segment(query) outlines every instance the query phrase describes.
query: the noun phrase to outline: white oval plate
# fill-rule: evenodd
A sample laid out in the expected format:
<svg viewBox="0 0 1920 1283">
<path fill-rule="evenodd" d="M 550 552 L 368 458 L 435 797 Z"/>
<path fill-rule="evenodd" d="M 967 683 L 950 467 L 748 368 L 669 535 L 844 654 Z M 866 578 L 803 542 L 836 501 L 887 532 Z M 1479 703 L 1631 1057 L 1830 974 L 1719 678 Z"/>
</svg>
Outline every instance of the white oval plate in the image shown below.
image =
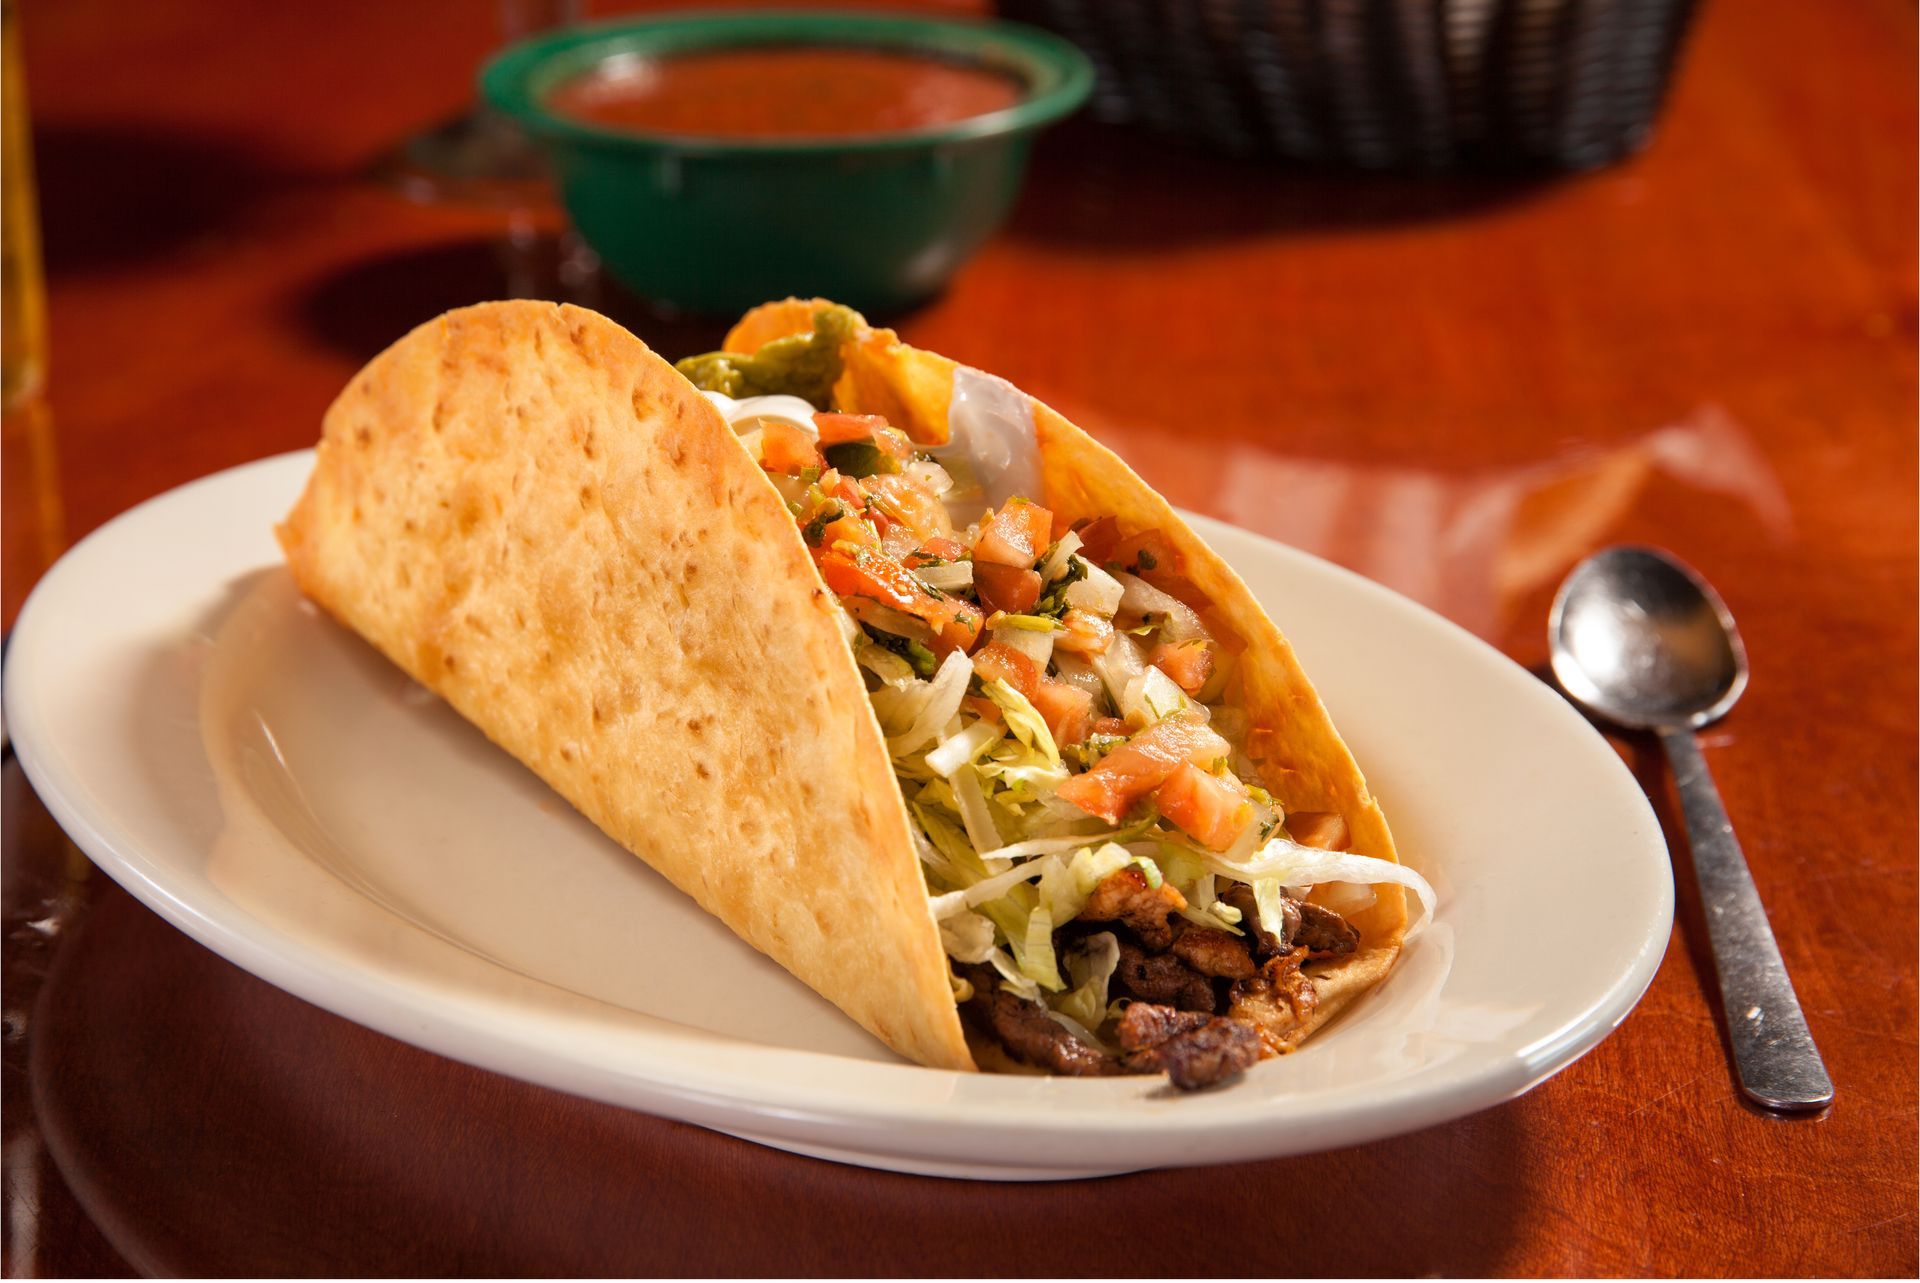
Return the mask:
<svg viewBox="0 0 1920 1283">
<path fill-rule="evenodd" d="M 583 820 L 540 781 L 295 592 L 270 535 L 312 467 L 308 451 L 215 474 L 139 506 L 84 540 L 44 578 L 19 618 L 6 668 L 7 714 L 22 765 L 57 819 L 96 863 L 157 912 L 222 956 L 316 1005 L 449 1057 L 567 1091 L 699 1124 L 787 1150 L 885 1169 L 973 1178 L 1044 1179 L 1287 1155 L 1356 1144 L 1442 1122 L 1517 1096 L 1588 1051 L 1625 1017 L 1651 980 L 1671 932 L 1672 882 L 1663 838 L 1646 800 L 1610 746 L 1544 684 L 1444 619 L 1342 569 L 1212 520 L 1194 524 L 1245 577 L 1291 638 L 1387 809 L 1403 856 L 1439 889 L 1440 914 L 1379 988 L 1295 1055 L 1263 1063 L 1229 1086 L 1185 1097 L 1150 1078 L 1085 1080 L 940 1072 L 906 1064 Z"/>
</svg>

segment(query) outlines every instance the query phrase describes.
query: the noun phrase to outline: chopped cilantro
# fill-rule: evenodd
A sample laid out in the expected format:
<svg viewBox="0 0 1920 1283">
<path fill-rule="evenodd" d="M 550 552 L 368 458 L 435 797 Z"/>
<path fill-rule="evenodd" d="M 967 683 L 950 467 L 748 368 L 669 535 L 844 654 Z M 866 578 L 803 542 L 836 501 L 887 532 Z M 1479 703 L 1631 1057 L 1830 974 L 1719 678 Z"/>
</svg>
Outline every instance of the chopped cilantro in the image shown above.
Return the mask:
<svg viewBox="0 0 1920 1283">
<path fill-rule="evenodd" d="M 823 538 L 825 529 L 828 525 L 845 515 L 845 508 L 836 502 L 820 509 L 802 530 L 803 540 L 810 546 L 818 546 Z"/>
<path fill-rule="evenodd" d="M 910 639 L 862 624 L 863 630 L 874 643 L 906 660 L 921 679 L 931 678 L 939 667 L 937 659 L 924 645 Z"/>
<path fill-rule="evenodd" d="M 1084 580 L 1087 575 L 1087 566 L 1079 557 L 1069 559 L 1067 571 L 1050 584 L 1033 610 L 1034 614 L 1057 619 L 1062 617 L 1069 608 L 1066 597 L 1067 590 L 1072 584 Z"/>
</svg>

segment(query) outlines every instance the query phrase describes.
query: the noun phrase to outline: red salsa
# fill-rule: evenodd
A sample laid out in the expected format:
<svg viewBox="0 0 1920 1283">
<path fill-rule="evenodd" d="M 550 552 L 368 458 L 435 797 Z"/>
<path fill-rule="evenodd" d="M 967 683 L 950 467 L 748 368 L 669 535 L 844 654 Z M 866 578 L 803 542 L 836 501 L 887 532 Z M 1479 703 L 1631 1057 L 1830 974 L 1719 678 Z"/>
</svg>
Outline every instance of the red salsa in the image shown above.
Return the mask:
<svg viewBox="0 0 1920 1283">
<path fill-rule="evenodd" d="M 728 49 L 650 60 L 619 62 L 565 81 L 550 92 L 545 103 L 556 114 L 614 130 L 745 139 L 792 139 L 886 134 L 944 125 L 1010 107 L 1021 98 L 1021 86 L 1015 78 L 984 68 L 905 53 L 863 48 L 768 47 Z"/>
</svg>

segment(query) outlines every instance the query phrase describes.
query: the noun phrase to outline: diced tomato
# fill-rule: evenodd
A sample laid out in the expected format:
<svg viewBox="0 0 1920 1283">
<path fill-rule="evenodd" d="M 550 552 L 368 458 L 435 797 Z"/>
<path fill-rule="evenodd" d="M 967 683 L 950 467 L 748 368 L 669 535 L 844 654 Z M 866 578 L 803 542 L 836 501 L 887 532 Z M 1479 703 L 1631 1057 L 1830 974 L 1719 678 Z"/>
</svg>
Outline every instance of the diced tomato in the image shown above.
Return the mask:
<svg viewBox="0 0 1920 1283">
<path fill-rule="evenodd" d="M 1184 560 L 1163 532 L 1156 528 L 1126 536 L 1115 543 L 1106 560 L 1119 563 L 1123 568 L 1144 578 L 1154 572 L 1177 573 L 1184 568 Z"/>
<path fill-rule="evenodd" d="M 858 557 L 828 547 L 814 549 L 815 559 L 829 588 L 839 595 L 869 598 L 923 620 L 935 634 L 937 650 L 942 656 L 954 649 L 971 651 L 980 638 L 983 618 L 977 607 L 966 602 L 933 596 L 915 576 L 899 563 L 877 552 Z"/>
<path fill-rule="evenodd" d="M 988 562 L 976 562 L 974 568 L 974 585 L 981 604 L 987 611 L 1002 611 L 1012 614 L 1028 614 L 1038 602 L 1042 586 L 1040 575 L 1036 571 Z"/>
<path fill-rule="evenodd" d="M 923 619 L 928 618 L 928 610 L 941 606 L 905 568 L 885 557 L 873 556 L 857 559 L 836 551 L 829 550 L 815 553 L 821 572 L 829 587 L 838 594 L 867 597 Z"/>
<path fill-rule="evenodd" d="M 1162 815 L 1204 846 L 1214 850 L 1225 850 L 1243 831 L 1253 815 L 1247 795 L 1231 781 L 1208 773 L 1187 762 L 1181 762 L 1155 792 L 1156 804 Z"/>
<path fill-rule="evenodd" d="M 898 430 L 889 427 L 876 433 L 872 443 L 879 449 L 900 463 L 910 462 L 913 454 L 913 444 L 907 436 Z"/>
<path fill-rule="evenodd" d="M 949 559 L 965 554 L 965 546 L 951 539 L 952 525 L 943 503 L 924 486 L 905 474 L 879 474 L 865 479 L 864 486 L 875 507 L 912 529 L 922 543 L 941 538 L 955 550 Z"/>
<path fill-rule="evenodd" d="M 787 475 L 796 475 L 808 468 L 823 465 L 812 438 L 802 430 L 780 420 L 762 420 L 760 444 L 762 466 L 765 471 Z"/>
<path fill-rule="evenodd" d="M 1337 813 L 1321 813 L 1289 812 L 1285 818 L 1285 827 L 1289 836 L 1301 845 L 1333 851 L 1347 850 L 1350 839 L 1345 819 Z"/>
<path fill-rule="evenodd" d="M 884 416 L 821 412 L 812 417 L 823 446 L 871 440 L 880 430 L 890 427 Z"/>
<path fill-rule="evenodd" d="M 942 603 L 950 613 L 938 632 L 939 645 L 937 649 L 942 656 L 954 649 L 971 652 L 981 639 L 983 627 L 983 616 L 977 608 L 967 603 L 950 601 Z"/>
<path fill-rule="evenodd" d="M 1163 643 L 1155 648 L 1149 662 L 1168 676 L 1188 695 L 1196 695 L 1212 676 L 1213 664 L 1211 645 L 1206 641 L 1198 638 L 1176 643 Z"/>
<path fill-rule="evenodd" d="M 963 708 L 970 710 L 977 716 L 996 725 L 1004 724 L 1004 715 L 998 704 L 986 697 L 969 695 L 963 697 L 961 701 Z"/>
<path fill-rule="evenodd" d="M 1209 603 L 1207 595 L 1185 575 L 1186 560 L 1161 530 L 1152 529 L 1118 540 L 1106 559 L 1108 564 L 1117 564 L 1198 611 L 1206 609 Z"/>
<path fill-rule="evenodd" d="M 1091 733 L 1106 736 L 1126 736 L 1131 733 L 1131 726 L 1122 718 L 1102 716 L 1094 721 Z"/>
<path fill-rule="evenodd" d="M 1114 634 L 1114 628 L 1110 621 L 1094 613 L 1077 609 L 1069 609 L 1062 620 L 1065 630 L 1055 636 L 1056 648 L 1080 655 L 1089 656 L 1103 654 L 1110 647 Z"/>
<path fill-rule="evenodd" d="M 868 496 L 858 480 L 840 474 L 836 471 L 831 471 L 822 477 L 822 490 L 840 499 L 854 511 L 863 515 L 868 506 Z"/>
<path fill-rule="evenodd" d="M 990 514 L 982 527 L 974 547 L 975 563 L 985 562 L 1031 569 L 1047 547 L 1051 537 L 1052 517 L 1050 511 L 1017 496 L 996 513 Z"/>
<path fill-rule="evenodd" d="M 1174 716 L 1146 728 L 1100 760 L 1090 771 L 1069 778 L 1057 788 L 1057 795 L 1082 810 L 1117 824 L 1139 799 L 1163 784 L 1183 761 L 1205 766 L 1225 756 L 1230 749 L 1225 740 L 1203 723 Z"/>
<path fill-rule="evenodd" d="M 1111 560 L 1112 549 L 1119 539 L 1118 522 L 1114 517 L 1108 516 L 1080 523 L 1076 528 L 1082 541 L 1080 554 L 1095 564 L 1101 564 Z"/>
<path fill-rule="evenodd" d="M 1047 724 L 1058 746 L 1080 743 L 1091 733 L 1093 695 L 1071 684 L 1049 677 L 1043 677 L 1030 699 Z"/>
<path fill-rule="evenodd" d="M 942 536 L 934 536 L 921 543 L 917 552 L 909 559 L 908 564 L 913 565 L 932 560 L 952 562 L 966 558 L 968 550 L 965 545 L 954 539 Z"/>
<path fill-rule="evenodd" d="M 849 513 L 827 524 L 822 530 L 821 547 L 831 548 L 841 541 L 872 549 L 879 549 L 881 545 L 880 538 L 872 526 Z"/>
<path fill-rule="evenodd" d="M 996 641 L 986 646 L 972 657 L 974 671 L 983 681 L 1002 680 L 1026 697 L 1032 699 L 1039 685 L 1041 675 L 1033 661 L 1024 654 Z"/>
</svg>

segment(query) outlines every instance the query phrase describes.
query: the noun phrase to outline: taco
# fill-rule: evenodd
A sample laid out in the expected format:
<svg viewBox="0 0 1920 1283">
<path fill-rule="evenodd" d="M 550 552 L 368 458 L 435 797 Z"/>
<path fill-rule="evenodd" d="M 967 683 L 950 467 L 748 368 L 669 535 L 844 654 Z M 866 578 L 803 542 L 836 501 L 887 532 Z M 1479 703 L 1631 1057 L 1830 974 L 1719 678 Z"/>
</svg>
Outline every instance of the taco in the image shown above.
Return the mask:
<svg viewBox="0 0 1920 1283">
<path fill-rule="evenodd" d="M 1007 383 L 914 348 L 830 302 L 791 300 L 754 309 L 716 352 L 669 365 L 617 324 L 584 309 L 533 302 L 487 303 L 447 314 L 406 336 L 357 375 L 327 413 L 313 477 L 278 534 L 299 587 L 528 766 L 612 837 L 902 1055 L 928 1066 L 1095 1074 L 1167 1072 L 1180 1087 L 1204 1086 L 1295 1046 L 1388 973 L 1409 927 L 1403 886 L 1431 905 L 1427 884 L 1397 862 L 1386 820 L 1287 643 L 1241 581 L 1119 457 Z"/>
</svg>

